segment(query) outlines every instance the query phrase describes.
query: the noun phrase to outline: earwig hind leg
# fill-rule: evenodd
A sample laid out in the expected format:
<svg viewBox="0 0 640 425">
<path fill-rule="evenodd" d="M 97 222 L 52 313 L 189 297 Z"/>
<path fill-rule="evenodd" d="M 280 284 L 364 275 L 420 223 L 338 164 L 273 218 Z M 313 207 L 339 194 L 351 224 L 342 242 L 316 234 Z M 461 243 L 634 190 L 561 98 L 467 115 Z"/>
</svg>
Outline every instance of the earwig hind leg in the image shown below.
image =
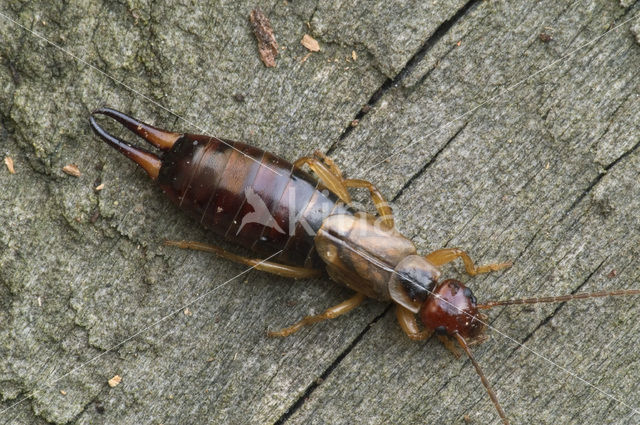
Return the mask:
<svg viewBox="0 0 640 425">
<path fill-rule="evenodd" d="M 350 205 L 352 201 L 347 189 L 343 183 L 341 175 L 335 175 L 330 166 L 329 166 L 319 159 L 314 157 L 305 157 L 300 158 L 294 162 L 293 167 L 300 168 L 306 163 L 312 171 L 317 175 L 322 184 L 324 184 L 328 189 L 334 193 L 346 204 Z"/>
<path fill-rule="evenodd" d="M 407 309 L 397 304 L 396 309 L 396 315 L 398 322 L 402 329 L 409 338 L 415 341 L 427 340 L 433 333 L 433 331 L 429 329 L 420 330 L 414 313 Z"/>
<path fill-rule="evenodd" d="M 313 155 L 322 160 L 329 168 L 335 176 L 339 178 L 345 187 L 350 188 L 367 188 L 369 191 L 376 209 L 386 225 L 392 228 L 394 226 L 394 222 L 391 208 L 377 188 L 370 181 L 355 179 L 344 179 L 340 170 L 333 160 L 320 151 L 315 151 Z"/>
<path fill-rule="evenodd" d="M 351 204 L 352 200 L 347 188 L 367 188 L 369 191 L 377 211 L 386 226 L 393 228 L 394 222 L 392 210 L 378 189 L 370 181 L 355 179 L 344 179 L 341 172 L 335 163 L 328 157 L 319 151 L 315 151 L 314 157 L 302 157 L 295 162 L 293 166 L 300 167 L 306 163 L 316 174 L 324 185 L 338 196 L 341 200 L 347 204 Z"/>
<path fill-rule="evenodd" d="M 344 181 L 344 179 L 341 171 L 339 168 L 332 159 L 319 150 L 314 151 L 314 156 L 321 160 L 328 166 L 332 173 L 342 181 Z"/>
<path fill-rule="evenodd" d="M 248 258 L 231 253 L 219 247 L 198 242 L 190 241 L 171 241 L 167 240 L 163 244 L 180 248 L 202 251 L 212 253 L 229 260 L 252 267 L 258 270 L 285 277 L 298 279 L 313 278 L 319 277 L 323 274 L 320 270 L 308 268 L 291 266 L 283 264 L 257 259 Z"/>
<path fill-rule="evenodd" d="M 347 313 L 360 305 L 365 298 L 364 294 L 357 293 L 356 295 L 349 299 L 328 309 L 320 315 L 308 316 L 291 326 L 278 331 L 269 331 L 267 336 L 274 337 L 286 337 L 298 331 L 304 326 L 326 320 L 332 319 Z"/>
<path fill-rule="evenodd" d="M 367 188 L 369 191 L 375 207 L 384 224 L 390 228 L 394 228 L 394 220 L 392 210 L 391 208 L 378 189 L 369 181 L 356 179 L 350 179 L 342 181 L 346 187 L 357 188 Z"/>
<path fill-rule="evenodd" d="M 458 258 L 461 258 L 464 264 L 466 272 L 470 275 L 474 276 L 478 274 L 501 270 L 509 267 L 513 264 L 510 262 L 498 263 L 494 263 L 480 266 L 476 266 L 468 254 L 464 251 L 458 248 L 444 248 L 432 252 L 424 257 L 435 266 L 441 266 L 450 262 Z"/>
</svg>

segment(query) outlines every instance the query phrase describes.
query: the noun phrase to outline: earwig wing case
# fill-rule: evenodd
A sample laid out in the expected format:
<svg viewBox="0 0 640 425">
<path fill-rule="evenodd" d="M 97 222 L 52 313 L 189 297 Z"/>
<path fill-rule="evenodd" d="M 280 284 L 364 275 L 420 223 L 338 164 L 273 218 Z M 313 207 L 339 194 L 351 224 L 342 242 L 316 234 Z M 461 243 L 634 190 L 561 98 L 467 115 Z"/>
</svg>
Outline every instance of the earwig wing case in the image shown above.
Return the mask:
<svg viewBox="0 0 640 425">
<path fill-rule="evenodd" d="M 390 297 L 397 303 L 415 313 L 419 311 L 421 305 L 432 291 L 434 286 L 440 275 L 439 270 L 434 266 L 422 257 L 417 255 L 408 255 L 398 263 L 390 280 L 388 286 Z"/>
<path fill-rule="evenodd" d="M 390 296 L 393 301 L 398 304 L 404 307 L 414 313 L 418 313 L 421 303 L 418 301 L 413 301 L 408 294 L 401 279 L 399 275 L 394 274 L 390 280 L 388 287 Z"/>
</svg>

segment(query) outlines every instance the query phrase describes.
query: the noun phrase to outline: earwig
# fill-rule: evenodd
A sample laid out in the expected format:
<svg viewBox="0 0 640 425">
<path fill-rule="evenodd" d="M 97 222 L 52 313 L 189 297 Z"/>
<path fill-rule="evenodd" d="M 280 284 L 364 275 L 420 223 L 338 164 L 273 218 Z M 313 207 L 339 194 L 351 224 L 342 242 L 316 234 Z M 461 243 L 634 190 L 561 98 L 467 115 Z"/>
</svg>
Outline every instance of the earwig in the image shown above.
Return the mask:
<svg viewBox="0 0 640 425">
<path fill-rule="evenodd" d="M 110 108 L 102 108 L 93 112 L 90 121 L 92 129 L 106 142 L 143 168 L 173 202 L 214 233 L 262 256 L 270 257 L 268 261 L 240 256 L 215 246 L 189 241 L 166 241 L 167 245 L 210 252 L 226 259 L 277 275 L 293 278 L 321 277 L 323 270 L 334 280 L 357 292 L 353 297 L 314 316 L 308 316 L 291 326 L 278 331 L 269 332 L 270 336 L 284 337 L 296 332 L 306 325 L 340 316 L 354 309 L 366 298 L 395 303 L 397 319 L 402 330 L 413 340 L 425 340 L 435 334 L 457 358 L 456 342 L 468 356 L 504 424 L 510 423 L 491 386 L 469 348 L 486 340 L 487 317 L 478 311 L 506 305 L 562 302 L 579 299 L 640 294 L 636 289 L 572 294 L 563 296 L 492 301 L 480 305 L 470 289 L 456 279 L 440 280 L 440 267 L 460 258 L 468 275 L 497 271 L 510 267 L 510 261 L 477 266 L 466 252 L 457 248 L 443 248 L 423 256 L 418 254 L 414 244 L 395 229 L 392 211 L 377 188 L 366 180 L 345 179 L 335 163 L 319 152 L 291 163 L 277 156 L 246 144 L 203 135 L 181 134 L 156 128 Z M 106 132 L 95 120 L 94 115 L 104 115 L 112 118 L 163 152 L 160 156 L 132 145 Z M 367 188 L 378 213 L 377 217 L 353 208 L 349 188 Z M 317 178 L 302 170 L 307 165 Z"/>
</svg>

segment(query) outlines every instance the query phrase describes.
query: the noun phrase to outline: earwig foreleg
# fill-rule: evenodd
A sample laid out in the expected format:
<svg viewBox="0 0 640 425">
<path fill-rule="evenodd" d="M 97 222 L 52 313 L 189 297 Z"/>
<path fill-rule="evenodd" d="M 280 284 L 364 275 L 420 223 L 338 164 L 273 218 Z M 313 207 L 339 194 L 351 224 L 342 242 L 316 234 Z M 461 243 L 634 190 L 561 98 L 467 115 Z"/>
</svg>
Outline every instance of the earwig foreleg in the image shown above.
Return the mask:
<svg viewBox="0 0 640 425">
<path fill-rule="evenodd" d="M 494 263 L 480 266 L 476 266 L 468 254 L 464 251 L 458 248 L 444 248 L 432 252 L 424 257 L 435 266 L 441 266 L 450 262 L 458 258 L 461 258 L 464 264 L 466 272 L 474 277 L 477 273 L 478 274 L 501 270 L 509 267 L 513 264 L 510 262 L 498 263 Z"/>
<path fill-rule="evenodd" d="M 286 337 L 300 330 L 303 326 L 338 317 L 349 312 L 361 304 L 365 297 L 363 294 L 357 293 L 356 295 L 349 299 L 328 309 L 320 315 L 308 316 L 291 326 L 278 331 L 269 331 L 267 336 L 274 337 Z"/>
<path fill-rule="evenodd" d="M 398 322 L 402 329 L 410 339 L 418 341 L 419 340 L 426 340 L 433 334 L 433 330 L 427 329 L 420 330 L 417 322 L 415 314 L 409 310 L 397 304 L 396 309 L 396 315 Z"/>
<path fill-rule="evenodd" d="M 191 241 L 170 241 L 168 240 L 163 243 L 166 245 L 187 249 L 203 251 L 215 254 L 223 258 L 242 264 L 250 266 L 258 270 L 267 272 L 284 277 L 299 279 L 320 277 L 322 273 L 320 270 L 302 267 L 298 267 L 256 259 L 248 258 L 231 253 L 219 247 L 202 243 Z"/>
<path fill-rule="evenodd" d="M 446 349 L 452 353 L 456 359 L 459 359 L 461 355 L 457 348 L 457 347 L 453 341 L 446 335 L 436 335 L 440 342 L 444 345 Z"/>
</svg>

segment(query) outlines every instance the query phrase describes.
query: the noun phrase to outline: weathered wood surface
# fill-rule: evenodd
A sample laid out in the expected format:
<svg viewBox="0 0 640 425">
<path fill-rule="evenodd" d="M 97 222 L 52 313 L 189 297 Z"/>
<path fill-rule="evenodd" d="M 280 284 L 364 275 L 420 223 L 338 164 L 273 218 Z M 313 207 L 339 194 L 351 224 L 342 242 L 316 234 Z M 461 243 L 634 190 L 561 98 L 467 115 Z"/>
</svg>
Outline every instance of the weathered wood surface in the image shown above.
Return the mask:
<svg viewBox="0 0 640 425">
<path fill-rule="evenodd" d="M 401 332 L 389 307 L 372 301 L 349 316 L 314 326 L 284 340 L 267 338 L 264 331 L 285 326 L 304 315 L 343 300 L 350 292 L 324 280 L 294 282 L 251 271 L 229 282 L 244 268 L 209 256 L 161 247 L 162 238 L 213 240 L 166 202 L 141 171 L 95 138 L 88 128 L 88 111 L 107 104 L 160 126 L 247 141 L 292 159 L 317 149 L 330 153 L 349 175 L 373 180 L 393 202 L 398 225 L 425 252 L 444 246 L 462 246 L 481 262 L 512 259 L 515 267 L 503 273 L 475 278 L 469 282 L 480 300 L 640 286 L 640 88 L 640 4 L 629 1 L 584 0 L 569 4 L 553 1 L 529 2 L 261 2 L 282 48 L 276 68 L 266 69 L 260 61 L 247 18 L 255 2 L 231 2 L 203 6 L 193 2 L 80 2 L 55 7 L 46 2 L 14 2 L 0 6 L 0 153 L 14 158 L 16 174 L 0 169 L 0 423 L 147 424 L 204 423 L 366 424 L 497 423 L 497 415 L 468 360 L 455 360 L 438 342 L 412 343 Z M 640 420 L 640 298 L 633 297 L 527 308 L 511 307 L 491 312 L 491 341 L 473 349 L 513 423 L 635 424 Z M 308 57 L 299 40 L 308 32 L 320 42 L 321 51 Z M 83 174 L 77 179 L 60 171 L 65 164 L 77 163 Z M 66 49 L 66 53 L 39 39 L 18 23 Z M 113 389 L 106 382 L 117 373 L 123 381 Z M 92 190 L 97 179 L 106 185 L 100 193 Z M 460 267 L 449 267 L 447 274 L 461 276 Z"/>
</svg>

